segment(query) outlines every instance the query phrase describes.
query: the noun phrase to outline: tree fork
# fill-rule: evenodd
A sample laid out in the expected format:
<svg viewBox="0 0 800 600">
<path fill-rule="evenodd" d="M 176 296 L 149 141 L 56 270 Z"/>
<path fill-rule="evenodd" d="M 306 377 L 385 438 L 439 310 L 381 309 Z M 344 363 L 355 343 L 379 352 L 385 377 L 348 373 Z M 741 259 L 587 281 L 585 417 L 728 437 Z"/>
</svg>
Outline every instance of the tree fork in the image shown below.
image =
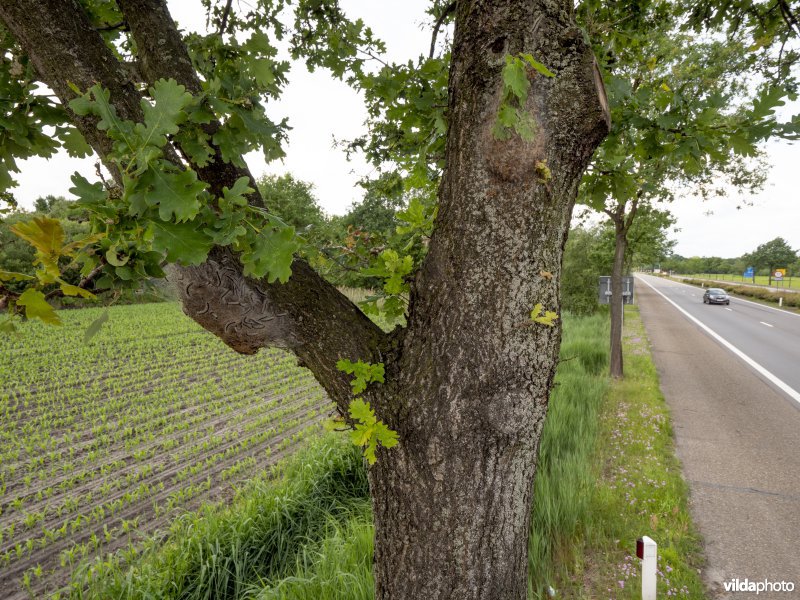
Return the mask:
<svg viewBox="0 0 800 600">
<path fill-rule="evenodd" d="M 334 401 L 345 409 L 351 396 L 348 378 L 334 367 L 337 359 L 344 357 L 378 362 L 380 348 L 387 343 L 387 337 L 348 299 L 300 259 L 292 264 L 293 275 L 286 284 L 271 284 L 245 277 L 240 263 L 228 248 L 213 248 L 207 262 L 197 267 L 173 267 L 172 279 L 177 282 L 185 312 L 238 352 L 253 353 L 262 347 L 276 345 L 291 349 L 312 372 Z M 141 122 L 140 95 L 131 82 L 128 71 L 112 54 L 76 0 L 1 0 L 0 17 L 29 56 L 43 82 L 53 89 L 74 123 L 103 160 L 110 150 L 110 139 L 96 128 L 96 119 L 77 116 L 66 108 L 75 95 L 70 83 L 85 91 L 97 84 L 111 92 L 111 100 L 121 118 Z M 199 177 L 215 188 L 231 187 L 241 173 L 218 160 Z M 178 72 L 148 72 L 153 78 L 188 77 L 185 62 L 180 62 Z M 136 10 L 128 10 L 132 29 L 140 23 Z M 161 20 L 161 29 L 174 30 L 172 18 Z M 114 165 L 104 160 L 119 185 L 119 174 Z M 198 89 L 189 81 L 178 81 L 190 89 Z M 166 66 L 152 59 L 146 64 Z M 131 2 L 139 8 L 144 4 Z"/>
</svg>

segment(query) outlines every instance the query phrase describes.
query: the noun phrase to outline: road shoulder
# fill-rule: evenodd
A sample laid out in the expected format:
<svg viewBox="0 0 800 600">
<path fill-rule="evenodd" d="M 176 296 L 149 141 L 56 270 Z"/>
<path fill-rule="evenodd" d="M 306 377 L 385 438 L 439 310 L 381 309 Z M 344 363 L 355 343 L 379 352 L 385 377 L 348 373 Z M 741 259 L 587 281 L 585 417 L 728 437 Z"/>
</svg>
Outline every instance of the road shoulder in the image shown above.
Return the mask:
<svg viewBox="0 0 800 600">
<path fill-rule="evenodd" d="M 725 593 L 724 584 L 734 579 L 757 581 L 790 581 L 800 585 L 800 555 L 795 546 L 800 530 L 800 494 L 797 477 L 800 467 L 797 448 L 800 414 L 781 394 L 763 381 L 741 361 L 685 318 L 654 291 L 642 285 L 638 294 L 643 321 L 652 345 L 654 361 L 661 380 L 661 389 L 671 409 L 677 452 L 690 488 L 692 514 L 705 540 L 708 565 L 703 574 L 712 595 L 719 598 L 749 598 L 748 592 Z M 758 598 L 788 598 L 791 592 L 759 593 Z"/>
</svg>

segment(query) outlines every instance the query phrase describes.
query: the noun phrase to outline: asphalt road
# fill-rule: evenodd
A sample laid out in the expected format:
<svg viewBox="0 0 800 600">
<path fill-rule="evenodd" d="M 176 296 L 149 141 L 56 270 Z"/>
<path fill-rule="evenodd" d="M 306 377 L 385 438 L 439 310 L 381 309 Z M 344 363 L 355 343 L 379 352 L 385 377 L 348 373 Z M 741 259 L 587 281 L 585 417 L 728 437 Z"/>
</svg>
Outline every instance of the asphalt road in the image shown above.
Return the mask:
<svg viewBox="0 0 800 600">
<path fill-rule="evenodd" d="M 781 389 L 800 406 L 800 315 L 737 298 L 731 298 L 730 305 L 707 305 L 702 303 L 703 289 L 659 278 L 642 275 L 637 275 L 639 281 L 649 284 L 679 307 L 701 322 L 764 369 L 763 376 Z"/>
<path fill-rule="evenodd" d="M 701 291 L 681 284 L 647 276 L 637 276 L 636 293 L 661 380 L 661 388 L 672 412 L 677 452 L 690 488 L 692 515 L 705 540 L 708 564 L 703 574 L 715 598 L 800 598 L 800 404 L 800 317 L 733 299 L 729 307 L 703 305 Z M 724 591 L 725 581 L 792 582 L 795 591 L 765 593 Z M 691 320 L 680 308 L 704 325 Z"/>
</svg>

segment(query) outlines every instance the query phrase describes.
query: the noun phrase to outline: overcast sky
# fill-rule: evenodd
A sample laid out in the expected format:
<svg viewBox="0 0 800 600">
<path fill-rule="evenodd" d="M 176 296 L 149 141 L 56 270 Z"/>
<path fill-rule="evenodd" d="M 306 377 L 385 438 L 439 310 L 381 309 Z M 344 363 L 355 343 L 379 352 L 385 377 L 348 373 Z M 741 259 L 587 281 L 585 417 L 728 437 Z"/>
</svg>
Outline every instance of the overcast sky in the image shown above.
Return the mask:
<svg viewBox="0 0 800 600">
<path fill-rule="evenodd" d="M 333 148 L 333 139 L 350 139 L 364 132 L 363 123 L 366 115 L 361 98 L 345 84 L 335 81 L 324 72 L 308 73 L 303 65 L 294 65 L 290 74 L 290 82 L 280 102 L 268 106 L 269 115 L 276 121 L 288 115 L 291 129 L 285 161 L 266 165 L 257 153 L 246 157 L 255 175 L 289 172 L 303 180 L 312 182 L 321 205 L 330 214 L 343 214 L 353 202 L 361 198 L 361 190 L 355 185 L 359 178 L 370 173 L 373 169 L 358 158 L 348 163 L 343 152 Z M 793 248 L 800 249 L 800 147 L 784 142 L 776 142 L 768 146 L 771 171 L 767 185 L 761 194 L 744 199 L 753 204 L 737 210 L 743 199 L 735 196 L 704 202 L 688 197 L 675 202 L 671 208 L 678 221 L 673 238 L 677 241 L 676 252 L 685 256 L 698 255 L 732 257 L 751 251 L 758 245 L 779 236 L 787 240 Z M 341 0 L 341 4 L 351 18 L 361 17 L 387 45 L 389 59 L 393 61 L 409 60 L 427 52 L 430 42 L 430 32 L 421 28 L 428 0 Z M 68 195 L 69 176 L 77 170 L 92 180 L 94 160 L 77 160 L 60 155 L 50 160 L 34 159 L 20 163 L 22 171 L 15 194 L 24 206 L 30 207 L 36 198 L 47 194 Z M 204 30 L 205 17 L 198 0 L 169 0 L 172 13 L 183 28 Z"/>
</svg>

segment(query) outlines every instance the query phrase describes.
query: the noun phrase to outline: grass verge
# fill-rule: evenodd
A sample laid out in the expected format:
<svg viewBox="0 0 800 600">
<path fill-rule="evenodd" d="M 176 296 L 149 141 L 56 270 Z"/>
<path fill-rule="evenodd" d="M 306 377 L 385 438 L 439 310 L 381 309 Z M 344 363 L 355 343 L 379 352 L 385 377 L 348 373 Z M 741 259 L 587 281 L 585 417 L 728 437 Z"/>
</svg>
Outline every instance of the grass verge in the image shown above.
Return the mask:
<svg viewBox="0 0 800 600">
<path fill-rule="evenodd" d="M 624 343 L 625 379 L 612 383 L 603 405 L 593 462 L 596 479 L 589 501 L 589 515 L 583 540 L 573 548 L 575 559 L 559 580 L 559 597 L 634 599 L 641 598 L 640 562 L 635 556 L 635 539 L 647 534 L 658 543 L 658 597 L 680 597 L 697 599 L 706 597 L 699 573 L 703 560 L 701 541 L 692 524 L 688 509 L 688 489 L 675 456 L 669 413 L 659 388 L 658 377 L 637 307 L 626 307 Z"/>
<path fill-rule="evenodd" d="M 576 554 L 575 549 L 585 535 L 585 526 L 591 515 L 590 499 L 595 480 L 592 465 L 592 456 L 599 429 L 599 415 L 608 386 L 608 323 L 604 314 L 574 319 L 566 316 L 560 354 L 560 361 L 540 444 L 539 459 L 535 484 L 531 537 L 529 543 L 529 597 L 546 597 L 547 588 L 566 575 Z"/>
<path fill-rule="evenodd" d="M 308 554 L 310 541 L 331 537 L 333 523 L 350 523 L 353 519 L 369 515 L 368 484 L 360 450 L 341 437 L 330 434 L 317 440 L 288 460 L 268 478 L 254 480 L 240 492 L 228 508 L 209 506 L 198 513 L 187 513 L 174 522 L 166 542 L 154 540 L 142 552 L 142 557 L 129 568 L 118 559 L 111 557 L 90 562 L 73 575 L 72 598 L 189 598 L 215 600 L 253 596 L 253 586 L 262 582 L 290 577 Z"/>
<path fill-rule="evenodd" d="M 729 282 L 735 284 L 749 284 L 782 288 L 800 290 L 800 278 L 791 276 L 779 281 L 764 275 L 759 275 L 754 278 L 745 278 L 741 275 L 723 274 L 710 274 L 705 273 L 701 274 L 688 274 L 685 276 L 697 279 L 713 280 Z"/>
</svg>

